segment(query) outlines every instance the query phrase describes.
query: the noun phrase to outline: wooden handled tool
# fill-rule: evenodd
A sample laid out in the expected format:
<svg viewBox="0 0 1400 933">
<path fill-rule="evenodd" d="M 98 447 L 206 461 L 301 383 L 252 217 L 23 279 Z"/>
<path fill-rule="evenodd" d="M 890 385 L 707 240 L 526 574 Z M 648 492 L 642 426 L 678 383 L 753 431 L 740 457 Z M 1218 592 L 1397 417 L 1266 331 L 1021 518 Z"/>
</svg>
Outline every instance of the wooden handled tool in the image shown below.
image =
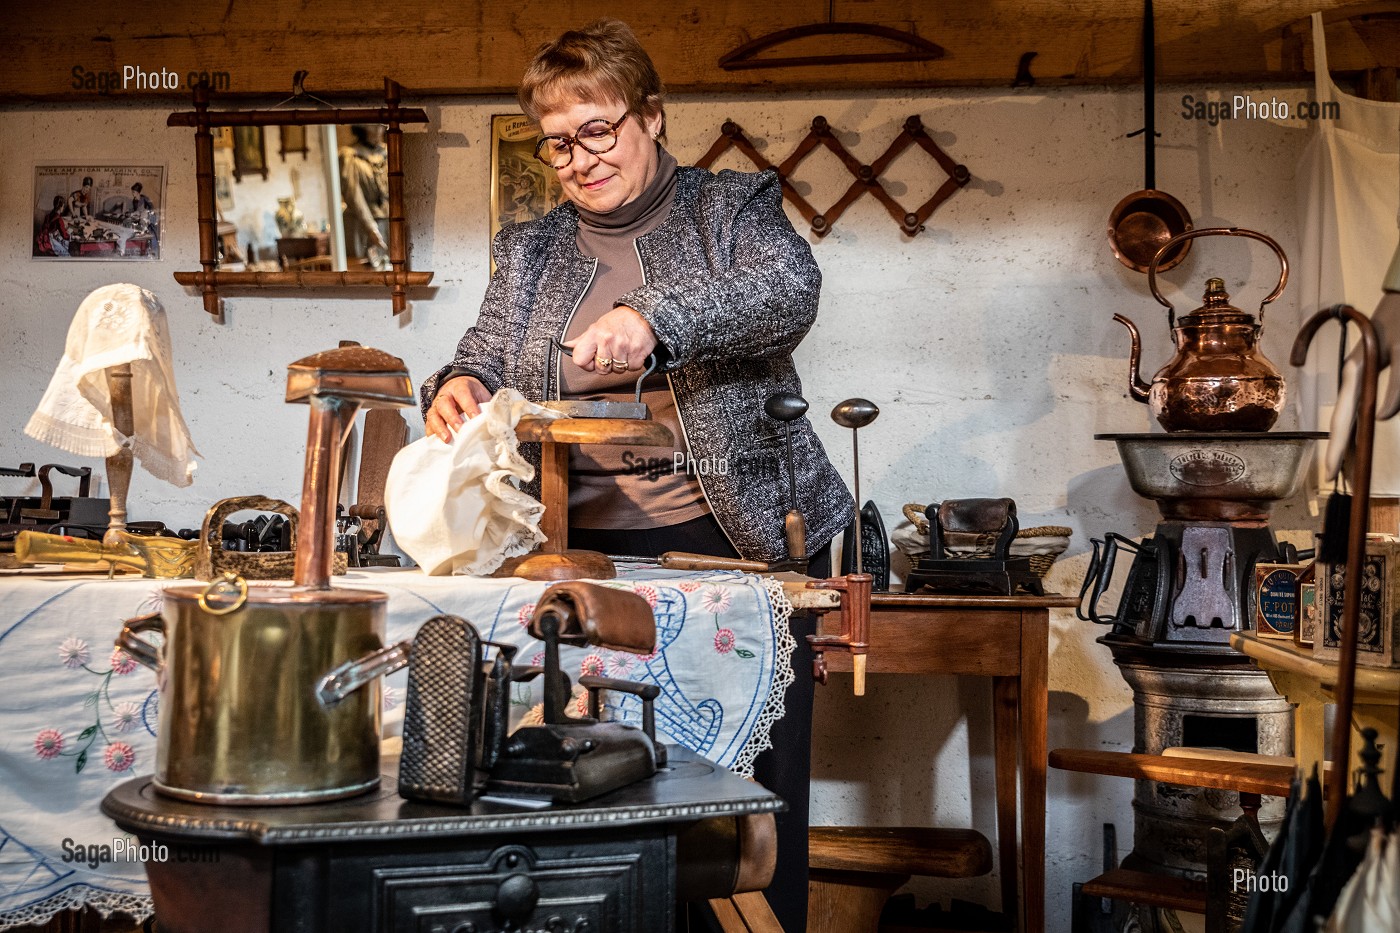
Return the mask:
<svg viewBox="0 0 1400 933">
<path fill-rule="evenodd" d="M 329 589 L 334 551 L 334 524 L 341 455 L 346 436 L 361 407 L 406 407 L 414 404 L 413 390 L 403 361 L 385 352 L 362 346 L 345 346 L 310 356 L 289 365 L 286 399 L 288 403 L 308 403 L 311 407 L 302 502 L 294 568 L 295 584 L 313 589 Z"/>
<path fill-rule="evenodd" d="M 808 403 L 801 396 L 794 393 L 779 392 L 772 395 L 765 401 L 765 412 L 769 417 L 783 425 L 789 481 L 789 509 L 785 517 L 785 536 L 790 561 L 807 563 L 807 549 L 805 519 L 797 504 L 795 465 L 791 433 L 791 423 L 804 415 L 808 409 Z"/>
<path fill-rule="evenodd" d="M 807 565 L 806 560 L 791 560 L 768 562 L 673 551 L 664 553 L 656 561 L 665 569 L 701 571 L 718 570 L 734 570 L 753 573 L 805 572 Z"/>
<path fill-rule="evenodd" d="M 110 398 L 112 423 L 117 432 L 128 441 L 114 454 L 106 458 L 106 464 L 110 494 L 109 525 L 103 542 L 108 548 L 119 549 L 123 546 L 123 535 L 126 531 L 127 501 L 133 469 L 133 453 L 129 442 L 135 432 L 131 383 L 133 376 L 130 363 L 109 368 L 106 372 Z"/>
</svg>

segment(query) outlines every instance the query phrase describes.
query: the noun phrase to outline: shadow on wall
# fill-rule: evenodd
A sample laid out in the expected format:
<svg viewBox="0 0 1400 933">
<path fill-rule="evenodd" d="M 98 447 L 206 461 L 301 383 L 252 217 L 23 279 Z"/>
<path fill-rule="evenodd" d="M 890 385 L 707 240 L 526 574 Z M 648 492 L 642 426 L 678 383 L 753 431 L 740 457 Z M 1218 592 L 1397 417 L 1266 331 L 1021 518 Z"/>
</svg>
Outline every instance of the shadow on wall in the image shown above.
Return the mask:
<svg viewBox="0 0 1400 933">
<path fill-rule="evenodd" d="M 992 690 L 986 678 L 960 677 L 872 677 L 864 697 L 853 697 L 850 674 L 833 674 L 826 688 L 818 687 L 813 742 L 814 780 L 839 788 L 848 822 L 857 825 L 950 825 L 966 823 L 965 811 L 971 808 L 973 825 L 990 833 L 995 826 L 994 801 L 983 792 L 993 778 L 993 732 L 991 722 Z M 814 805 L 833 805 L 827 794 L 814 788 Z M 939 762 L 958 762 L 965 755 L 969 766 L 939 768 Z M 957 810 L 953 816 L 939 812 L 944 808 Z M 862 749 L 859 756 L 849 754 L 853 746 Z"/>
<path fill-rule="evenodd" d="M 1139 496 L 1132 490 L 1121 464 L 1116 463 L 1093 470 L 1071 479 L 1067 492 L 1067 510 L 1079 525 L 1082 533 L 1073 537 L 1069 548 L 1061 560 L 1090 552 L 1090 539 L 1101 538 L 1110 531 L 1136 538 L 1149 536 L 1161 518 L 1154 501 Z M 1089 443 L 1104 444 L 1112 449 L 1112 442 L 1090 440 Z"/>
</svg>

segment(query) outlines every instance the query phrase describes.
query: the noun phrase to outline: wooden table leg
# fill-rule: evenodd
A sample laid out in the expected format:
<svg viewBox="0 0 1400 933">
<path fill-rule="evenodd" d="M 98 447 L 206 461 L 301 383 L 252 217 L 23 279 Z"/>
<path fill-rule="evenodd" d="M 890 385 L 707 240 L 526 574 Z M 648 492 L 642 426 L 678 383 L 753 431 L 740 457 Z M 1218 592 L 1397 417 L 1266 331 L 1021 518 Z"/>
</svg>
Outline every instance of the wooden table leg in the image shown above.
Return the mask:
<svg viewBox="0 0 1400 933">
<path fill-rule="evenodd" d="M 1330 696 L 1315 679 L 1303 674 L 1286 671 L 1268 670 L 1268 676 L 1275 690 L 1294 707 L 1294 735 L 1293 756 L 1305 778 L 1318 768 L 1319 781 L 1324 779 L 1321 770 L 1327 753 L 1324 731 L 1324 708 L 1331 700 Z"/>
<path fill-rule="evenodd" d="M 1023 609 L 1021 613 L 1022 625 L 1020 699 L 1021 765 L 1021 841 L 1023 864 L 1024 932 L 1043 933 L 1045 904 L 1045 846 L 1048 699 L 1048 642 L 1049 614 L 1047 609 Z"/>
<path fill-rule="evenodd" d="M 994 759 L 999 870 L 1000 875 L 1002 911 L 1012 923 L 1014 929 L 1021 929 L 1018 890 L 1018 842 L 1017 771 L 1019 756 L 1020 685 L 1018 677 L 993 677 L 993 694 Z"/>
</svg>

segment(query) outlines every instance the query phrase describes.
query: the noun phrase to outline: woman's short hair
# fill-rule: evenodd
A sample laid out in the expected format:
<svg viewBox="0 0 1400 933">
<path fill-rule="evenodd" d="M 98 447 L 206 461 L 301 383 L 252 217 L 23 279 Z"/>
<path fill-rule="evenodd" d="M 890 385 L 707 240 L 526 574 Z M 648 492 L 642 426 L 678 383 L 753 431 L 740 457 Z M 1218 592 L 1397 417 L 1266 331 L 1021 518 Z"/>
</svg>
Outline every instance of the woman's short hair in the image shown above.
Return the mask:
<svg viewBox="0 0 1400 933">
<path fill-rule="evenodd" d="M 541 46 L 526 68 L 518 98 L 524 114 L 537 125 L 544 114 L 577 103 L 611 98 L 624 102 L 629 113 L 648 115 L 660 113 L 662 117 L 661 136 L 665 133 L 664 110 L 664 87 L 651 59 L 631 29 L 620 20 L 604 19 L 564 33 L 556 39 Z"/>
</svg>

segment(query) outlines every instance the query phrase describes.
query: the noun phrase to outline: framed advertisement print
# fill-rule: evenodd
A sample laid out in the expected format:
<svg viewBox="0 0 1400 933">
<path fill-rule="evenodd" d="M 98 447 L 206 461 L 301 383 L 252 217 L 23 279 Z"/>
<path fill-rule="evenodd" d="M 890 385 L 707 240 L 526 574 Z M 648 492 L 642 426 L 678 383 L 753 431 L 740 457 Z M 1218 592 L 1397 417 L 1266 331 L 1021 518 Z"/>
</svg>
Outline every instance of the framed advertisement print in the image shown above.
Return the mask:
<svg viewBox="0 0 1400 933">
<path fill-rule="evenodd" d="M 35 165 L 32 208 L 31 258 L 38 260 L 158 260 L 160 256 L 165 174 L 165 165 Z"/>
<path fill-rule="evenodd" d="M 490 235 L 493 240 L 499 230 L 512 223 L 541 218 L 563 200 L 562 189 L 553 170 L 534 158 L 534 150 L 540 136 L 538 129 L 522 114 L 508 114 L 492 116 L 491 133 Z"/>
</svg>

